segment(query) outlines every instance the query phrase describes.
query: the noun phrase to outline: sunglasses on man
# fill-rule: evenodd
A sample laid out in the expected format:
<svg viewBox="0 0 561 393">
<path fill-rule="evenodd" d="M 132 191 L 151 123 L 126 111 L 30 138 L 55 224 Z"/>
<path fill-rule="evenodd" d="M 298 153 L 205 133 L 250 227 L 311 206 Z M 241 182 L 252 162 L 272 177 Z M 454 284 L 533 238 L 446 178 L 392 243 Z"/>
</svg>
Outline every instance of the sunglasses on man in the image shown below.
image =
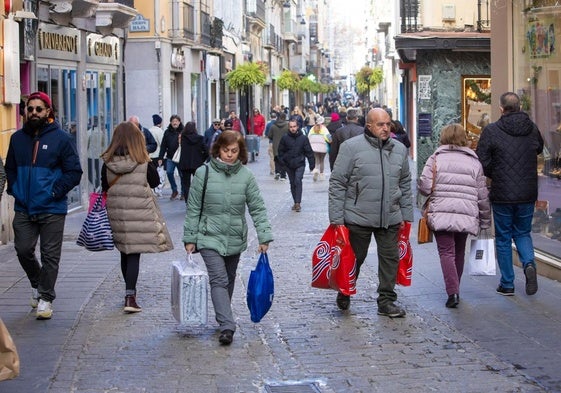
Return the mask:
<svg viewBox="0 0 561 393">
<path fill-rule="evenodd" d="M 28 106 L 27 108 L 27 112 L 30 113 L 31 113 L 35 110 L 38 113 L 40 113 L 47 108 L 44 107 L 38 106 L 35 107 L 33 106 Z"/>
</svg>

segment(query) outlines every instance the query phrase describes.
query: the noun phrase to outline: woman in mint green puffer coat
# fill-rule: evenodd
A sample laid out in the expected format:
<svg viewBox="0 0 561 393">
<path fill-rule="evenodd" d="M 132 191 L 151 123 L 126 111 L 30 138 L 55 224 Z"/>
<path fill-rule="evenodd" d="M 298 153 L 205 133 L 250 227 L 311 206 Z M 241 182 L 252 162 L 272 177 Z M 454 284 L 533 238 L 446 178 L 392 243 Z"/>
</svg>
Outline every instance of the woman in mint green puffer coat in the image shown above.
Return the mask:
<svg viewBox="0 0 561 393">
<path fill-rule="evenodd" d="M 225 131 L 218 136 L 211 149 L 211 159 L 209 163 L 198 168 L 193 179 L 188 198 L 183 240 L 186 251 L 190 253 L 199 250 L 207 268 L 211 289 L 211 296 L 220 330 L 219 342 L 224 345 L 229 345 L 232 341 L 236 327 L 231 308 L 231 302 L 240 255 L 247 247 L 248 228 L 246 218 L 246 206 L 256 229 L 260 252 L 267 252 L 268 244 L 273 240 L 271 226 L 268 219 L 266 208 L 254 175 L 245 165 L 248 159 L 244 138 L 239 132 Z"/>
</svg>

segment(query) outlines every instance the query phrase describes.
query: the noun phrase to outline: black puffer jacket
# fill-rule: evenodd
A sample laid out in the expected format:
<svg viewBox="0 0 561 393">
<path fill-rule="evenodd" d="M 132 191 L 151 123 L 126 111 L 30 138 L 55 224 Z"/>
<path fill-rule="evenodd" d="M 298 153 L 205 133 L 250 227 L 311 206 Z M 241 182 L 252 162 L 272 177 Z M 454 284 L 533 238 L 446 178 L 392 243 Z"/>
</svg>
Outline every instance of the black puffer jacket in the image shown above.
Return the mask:
<svg viewBox="0 0 561 393">
<path fill-rule="evenodd" d="M 288 168 L 293 169 L 303 166 L 305 166 L 305 159 L 308 159 L 309 166 L 311 172 L 315 167 L 315 161 L 314 154 L 308 139 L 299 129 L 296 133 L 289 132 L 283 136 L 279 144 L 278 151 L 278 157 L 281 163 Z"/>
<path fill-rule="evenodd" d="M 537 156 L 542 152 L 544 143 L 539 130 L 525 112 L 513 112 L 504 114 L 497 122 L 490 124 L 484 128 L 477 146 L 476 152 L 482 164 L 486 176 L 492 180 L 491 184 L 490 201 L 497 203 L 532 203 L 536 201 L 538 192 Z"/>
<path fill-rule="evenodd" d="M 179 170 L 194 170 L 203 164 L 208 158 L 208 151 L 204 141 L 204 136 L 194 133 L 188 133 L 183 131 L 181 135 L 181 151 L 179 165 Z"/>
<path fill-rule="evenodd" d="M 179 127 L 174 129 L 170 124 L 164 132 L 161 143 L 159 155 L 159 159 L 162 160 L 166 158 L 171 160 L 175 152 L 179 146 L 179 136 L 183 130 L 183 125 L 184 124 L 180 123 Z"/>
</svg>

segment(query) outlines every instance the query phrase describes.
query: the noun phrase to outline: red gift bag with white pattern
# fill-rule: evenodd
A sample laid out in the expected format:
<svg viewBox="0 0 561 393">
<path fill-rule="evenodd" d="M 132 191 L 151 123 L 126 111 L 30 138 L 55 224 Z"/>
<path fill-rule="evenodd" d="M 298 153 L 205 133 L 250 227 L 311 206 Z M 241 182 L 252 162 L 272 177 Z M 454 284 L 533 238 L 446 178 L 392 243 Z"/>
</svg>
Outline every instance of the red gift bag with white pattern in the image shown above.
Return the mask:
<svg viewBox="0 0 561 393">
<path fill-rule="evenodd" d="M 334 289 L 348 296 L 356 294 L 356 262 L 354 252 L 350 244 L 348 229 L 342 225 L 329 225 L 329 226 L 314 250 L 312 258 L 312 287 L 326 289 Z"/>
<path fill-rule="evenodd" d="M 411 222 L 405 222 L 403 226 L 400 229 L 398 235 L 399 258 L 398 269 L 396 279 L 396 284 L 404 286 L 410 286 L 411 284 L 413 261 L 413 257 L 412 248 L 409 241 L 410 232 L 411 226 Z"/>
</svg>

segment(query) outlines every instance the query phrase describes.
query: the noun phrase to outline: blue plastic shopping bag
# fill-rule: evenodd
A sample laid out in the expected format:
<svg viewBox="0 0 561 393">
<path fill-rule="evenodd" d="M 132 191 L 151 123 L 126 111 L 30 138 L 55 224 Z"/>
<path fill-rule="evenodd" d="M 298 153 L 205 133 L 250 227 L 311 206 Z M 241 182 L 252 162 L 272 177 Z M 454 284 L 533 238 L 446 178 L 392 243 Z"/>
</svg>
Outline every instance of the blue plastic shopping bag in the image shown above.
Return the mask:
<svg viewBox="0 0 561 393">
<path fill-rule="evenodd" d="M 267 253 L 261 253 L 255 269 L 251 271 L 248 283 L 247 292 L 247 303 L 251 316 L 251 320 L 256 323 L 262 319 L 271 307 L 274 295 L 274 280 L 272 271 L 269 264 Z"/>
</svg>

